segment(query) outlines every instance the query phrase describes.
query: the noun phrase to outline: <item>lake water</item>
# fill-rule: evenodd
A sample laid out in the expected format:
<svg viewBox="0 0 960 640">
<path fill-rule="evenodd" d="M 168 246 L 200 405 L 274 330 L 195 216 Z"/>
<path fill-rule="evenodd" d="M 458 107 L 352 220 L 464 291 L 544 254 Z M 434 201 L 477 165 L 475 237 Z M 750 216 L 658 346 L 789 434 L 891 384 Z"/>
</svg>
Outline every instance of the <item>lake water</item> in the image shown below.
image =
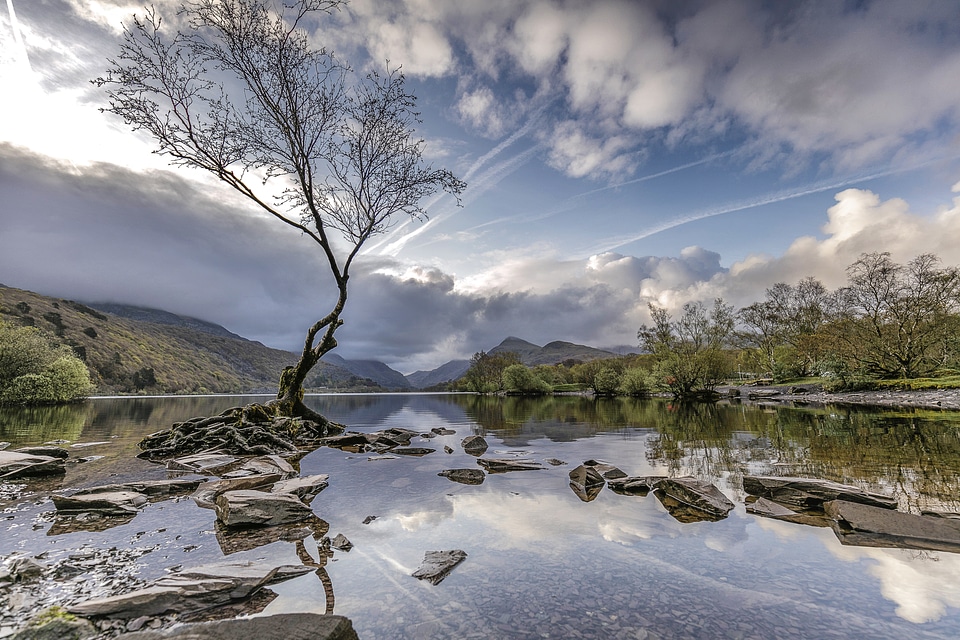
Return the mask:
<svg viewBox="0 0 960 640">
<path fill-rule="evenodd" d="M 885 411 L 830 407 L 785 407 L 730 404 L 678 406 L 664 400 L 558 398 L 526 399 L 423 394 L 310 396 L 310 406 L 357 432 L 399 427 L 426 433 L 437 426 L 457 433 L 411 443 L 437 450 L 423 457 L 387 456 L 320 448 L 300 460 L 301 474 L 329 473 L 330 485 L 311 504 L 333 536 L 341 532 L 356 546 L 349 552 L 336 551 L 321 570 L 271 587 L 277 595 L 262 612 L 330 611 L 350 617 L 361 638 L 960 638 L 960 553 L 842 546 L 831 530 L 771 520 L 745 513 L 743 474 L 805 476 L 830 479 L 898 497 L 902 511 L 960 512 L 960 413 L 909 410 Z M 134 519 L 102 531 L 76 530 L 55 521 L 48 493 L 113 481 L 167 477 L 164 467 L 134 458 L 139 438 L 195 415 L 211 415 L 258 397 L 96 398 L 76 407 L 0 411 L 0 439 L 16 446 L 66 439 L 73 455 L 95 458 L 83 464 L 71 464 L 65 478 L 0 487 L 3 515 L 0 554 L 45 552 L 52 558 L 82 546 L 138 550 L 135 578 L 149 581 L 175 566 L 187 567 L 230 557 L 296 564 L 319 555 L 312 537 L 299 545 L 282 540 L 252 548 L 216 529 L 214 513 L 183 499 L 148 504 Z M 593 502 L 582 502 L 568 486 L 568 472 L 587 459 L 605 460 L 631 475 L 691 475 L 714 482 L 737 506 L 725 520 L 684 524 L 674 519 L 654 496 L 622 496 L 605 488 Z M 484 456 L 566 461 L 542 470 L 487 475 L 482 485 L 460 485 L 436 474 L 444 469 L 480 467 L 459 445 L 468 434 L 482 434 L 491 446 Z M 427 550 L 463 549 L 469 556 L 439 585 L 411 578 Z"/>
</svg>

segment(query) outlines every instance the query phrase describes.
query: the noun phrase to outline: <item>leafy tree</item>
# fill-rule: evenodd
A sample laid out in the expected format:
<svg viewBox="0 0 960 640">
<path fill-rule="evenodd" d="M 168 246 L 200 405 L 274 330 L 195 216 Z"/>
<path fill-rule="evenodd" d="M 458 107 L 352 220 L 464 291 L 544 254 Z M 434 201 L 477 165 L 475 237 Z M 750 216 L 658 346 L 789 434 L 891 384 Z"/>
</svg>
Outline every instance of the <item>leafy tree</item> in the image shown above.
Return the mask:
<svg viewBox="0 0 960 640">
<path fill-rule="evenodd" d="M 946 362 L 948 349 L 954 342 L 955 313 L 960 305 L 960 271 L 953 267 L 941 268 L 939 258 L 931 254 L 920 255 L 905 265 L 894 263 L 888 252 L 863 254 L 847 269 L 848 285 L 842 292 L 845 310 L 840 319 L 832 325 L 831 331 L 840 356 L 868 375 L 883 378 L 912 378 L 929 373 Z"/>
<path fill-rule="evenodd" d="M 82 399 L 90 392 L 92 387 L 86 366 L 73 353 L 69 347 L 52 343 L 38 330 L 32 327 L 14 327 L 0 322 L 0 404 L 54 404 L 70 402 Z"/>
<path fill-rule="evenodd" d="M 649 371 L 641 367 L 631 367 L 626 369 L 620 379 L 619 392 L 629 396 L 639 396 L 648 395 L 651 391 L 652 384 Z"/>
<path fill-rule="evenodd" d="M 767 289 L 764 301 L 754 303 L 740 310 L 737 315 L 744 328 L 736 334 L 740 345 L 754 350 L 756 360 L 762 371 L 770 372 L 776 379 L 806 376 L 816 371 L 819 361 L 824 357 L 822 340 L 817 334 L 827 321 L 836 316 L 837 296 L 827 290 L 821 282 L 810 276 L 793 285 L 778 283 Z"/>
<path fill-rule="evenodd" d="M 621 379 L 620 375 L 612 366 L 602 366 L 593 377 L 592 384 L 592 388 L 596 396 L 612 396 L 617 394 L 619 390 Z"/>
<path fill-rule="evenodd" d="M 653 375 L 659 385 L 678 397 L 685 397 L 711 390 L 726 378 L 730 369 L 729 359 L 724 351 L 734 326 L 734 309 L 719 298 L 714 301 L 713 307 L 709 312 L 702 302 L 684 304 L 680 317 L 674 321 L 668 311 L 653 304 L 649 305 L 653 326 L 642 326 L 638 332 L 638 338 L 644 348 L 654 355 L 655 361 Z"/>
<path fill-rule="evenodd" d="M 281 5 L 263 0 L 197 0 L 185 2 L 181 9 L 183 29 L 169 37 L 161 29 L 161 18 L 152 7 L 125 28 L 119 54 L 103 77 L 94 80 L 110 97 L 109 111 L 154 139 L 159 153 L 169 156 L 173 165 L 203 169 L 228 184 L 274 218 L 312 240 L 323 254 L 338 294 L 329 312 L 308 329 L 298 363 L 282 372 L 274 407 L 279 414 L 304 416 L 327 422 L 302 404 L 303 382 L 320 357 L 336 347 L 335 332 L 343 323 L 351 265 L 368 238 L 388 231 L 398 215 L 424 218 L 423 198 L 442 190 L 458 196 L 466 185 L 447 170 L 433 168 L 422 161 L 423 140 L 414 137 L 419 118 L 414 97 L 405 87 L 403 74 L 393 68 L 358 79 L 330 51 L 314 48 L 304 27 L 315 15 L 338 8 L 340 0 L 294 0 Z"/>
<path fill-rule="evenodd" d="M 509 393 L 515 393 L 525 395 L 541 395 L 551 392 L 551 386 L 546 382 L 540 378 L 530 369 L 524 365 L 519 363 L 510 365 L 503 370 L 503 378 L 504 390 Z"/>
<path fill-rule="evenodd" d="M 504 352 L 493 354 L 481 351 L 472 355 L 470 367 L 463 377 L 463 386 L 469 391 L 480 393 L 496 393 L 506 390 L 506 383 L 503 372 L 512 365 L 520 364 L 520 356 L 514 352 Z"/>
</svg>

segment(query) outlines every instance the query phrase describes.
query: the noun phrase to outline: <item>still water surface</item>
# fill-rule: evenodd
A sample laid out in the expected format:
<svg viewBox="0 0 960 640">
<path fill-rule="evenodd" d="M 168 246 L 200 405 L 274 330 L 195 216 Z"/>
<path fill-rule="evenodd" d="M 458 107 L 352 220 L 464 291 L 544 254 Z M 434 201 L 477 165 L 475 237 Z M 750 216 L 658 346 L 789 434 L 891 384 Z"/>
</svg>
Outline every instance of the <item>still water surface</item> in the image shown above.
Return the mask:
<svg viewBox="0 0 960 640">
<path fill-rule="evenodd" d="M 731 404 L 676 406 L 664 400 L 479 398 L 465 395 L 338 395 L 308 397 L 309 405 L 352 430 L 368 432 L 395 426 L 425 432 L 441 426 L 457 433 L 410 443 L 437 450 L 423 457 L 393 457 L 320 448 L 300 460 L 301 474 L 329 473 L 330 485 L 311 505 L 329 527 L 329 537 L 342 533 L 356 546 L 327 558 L 321 580 L 314 573 L 271 587 L 278 595 L 262 612 L 330 611 L 350 617 L 362 638 L 960 638 L 960 553 L 842 546 L 830 529 L 773 521 L 744 512 L 743 474 L 790 475 L 829 479 L 896 496 L 903 511 L 960 512 L 960 414 L 947 412 L 885 411 L 829 407 L 780 407 Z M 71 455 L 94 457 L 89 463 L 70 465 L 66 478 L 31 483 L 16 500 L 3 502 L 6 520 L 0 522 L 0 555 L 61 551 L 82 546 L 153 548 L 139 559 L 138 578 L 149 581 L 177 564 L 187 567 L 230 557 L 299 564 L 304 551 L 317 558 L 316 544 L 281 541 L 246 549 L 216 529 L 214 512 L 197 508 L 189 498 L 150 504 L 136 518 L 101 532 L 58 527 L 46 494 L 111 481 L 167 477 L 163 467 L 134 458 L 139 438 L 192 416 L 215 414 L 256 397 L 96 398 L 79 407 L 0 411 L 0 440 L 19 446 L 63 439 L 79 445 Z M 568 471 L 590 458 L 606 461 L 633 475 L 693 475 L 713 482 L 738 506 L 724 521 L 681 524 L 653 497 L 622 496 L 605 488 L 593 502 L 582 502 L 568 486 Z M 555 457 L 567 464 L 533 471 L 488 475 L 481 486 L 461 485 L 436 474 L 447 468 L 479 468 L 458 444 L 470 434 L 482 434 L 491 446 L 485 457 L 517 456 L 542 462 Z M 436 586 L 411 578 L 426 550 L 464 549 L 469 557 Z"/>
</svg>

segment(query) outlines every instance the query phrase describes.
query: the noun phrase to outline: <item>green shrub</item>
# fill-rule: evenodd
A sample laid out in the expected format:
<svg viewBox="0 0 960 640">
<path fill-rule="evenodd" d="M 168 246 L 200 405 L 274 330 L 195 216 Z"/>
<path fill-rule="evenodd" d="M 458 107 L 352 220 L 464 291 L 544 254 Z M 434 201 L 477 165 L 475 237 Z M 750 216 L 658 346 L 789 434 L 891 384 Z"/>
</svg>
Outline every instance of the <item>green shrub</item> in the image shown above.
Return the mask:
<svg viewBox="0 0 960 640">
<path fill-rule="evenodd" d="M 620 375 L 612 367 L 602 366 L 593 377 L 592 386 L 595 395 L 602 396 L 611 396 L 617 394 L 620 384 Z"/>
<path fill-rule="evenodd" d="M 515 393 L 527 395 L 551 393 L 551 389 L 550 385 L 535 375 L 534 372 L 524 365 L 520 364 L 515 364 L 507 367 L 503 372 L 504 388 L 507 393 Z"/>
<path fill-rule="evenodd" d="M 646 369 L 639 367 L 634 367 L 625 370 L 621 378 L 619 391 L 624 395 L 635 396 L 650 395 L 653 385 L 650 373 Z"/>
<path fill-rule="evenodd" d="M 70 402 L 84 398 L 92 389 L 88 371 L 83 362 L 75 356 L 69 347 L 50 343 L 39 330 L 31 327 L 13 327 L 0 322 L 0 404 L 54 404 Z"/>
</svg>

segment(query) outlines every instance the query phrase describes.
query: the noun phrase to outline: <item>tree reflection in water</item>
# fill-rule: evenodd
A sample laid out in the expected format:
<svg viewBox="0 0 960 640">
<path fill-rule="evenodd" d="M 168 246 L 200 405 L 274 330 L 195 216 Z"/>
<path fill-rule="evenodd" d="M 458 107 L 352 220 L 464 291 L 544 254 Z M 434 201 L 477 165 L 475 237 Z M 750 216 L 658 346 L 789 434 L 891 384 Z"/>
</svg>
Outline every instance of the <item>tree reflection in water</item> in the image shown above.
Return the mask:
<svg viewBox="0 0 960 640">
<path fill-rule="evenodd" d="M 741 404 L 737 402 L 683 403 L 661 399 L 562 397 L 547 398 L 497 397 L 470 397 L 461 399 L 468 414 L 483 430 L 503 439 L 507 446 L 523 446 L 541 437 L 562 443 L 613 430 L 648 429 L 646 456 L 651 463 L 666 466 L 669 475 L 688 474 L 703 478 L 726 479 L 726 484 L 742 498 L 742 475 L 784 475 L 823 478 L 898 497 L 901 510 L 917 513 L 924 511 L 959 512 L 960 504 L 960 412 L 915 410 L 884 410 L 860 407 L 769 405 Z"/>
</svg>

